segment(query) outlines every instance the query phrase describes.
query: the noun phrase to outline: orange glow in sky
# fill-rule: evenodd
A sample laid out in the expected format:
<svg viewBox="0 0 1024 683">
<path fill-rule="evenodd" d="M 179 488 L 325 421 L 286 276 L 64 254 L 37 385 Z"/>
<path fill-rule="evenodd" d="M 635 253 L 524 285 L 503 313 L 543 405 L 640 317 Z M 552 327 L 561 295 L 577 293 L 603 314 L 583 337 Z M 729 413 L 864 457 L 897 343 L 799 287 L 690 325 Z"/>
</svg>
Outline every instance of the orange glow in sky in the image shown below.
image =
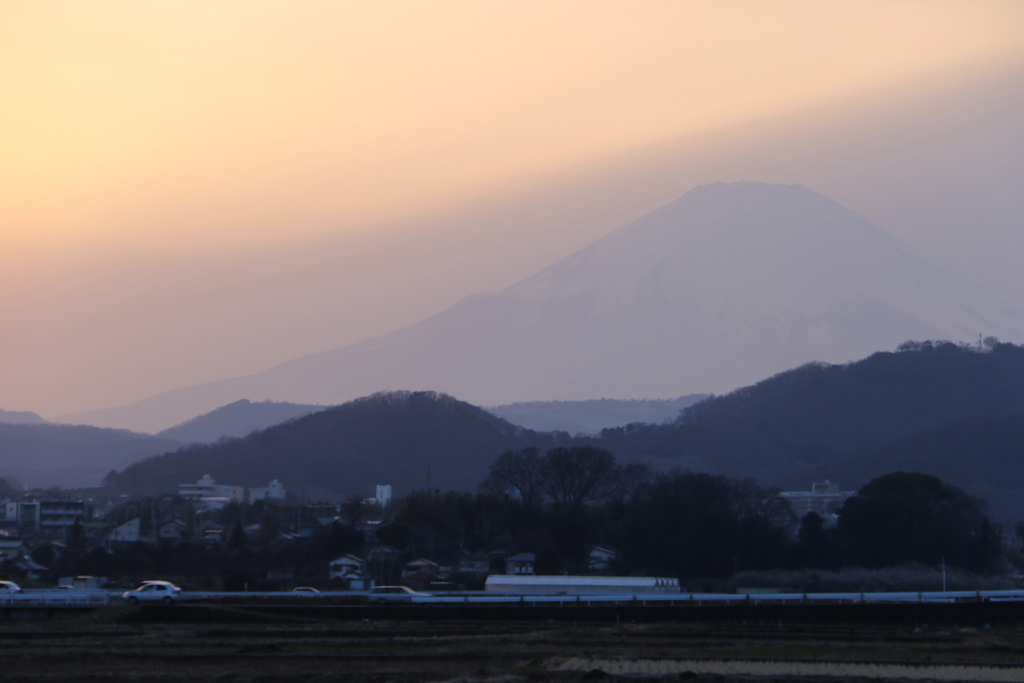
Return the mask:
<svg viewBox="0 0 1024 683">
<path fill-rule="evenodd" d="M 719 0 L 715 2 L 574 0 L 497 2 L 447 1 L 96 0 L 89 2 L 9 0 L 0 6 L 0 247 L 7 256 L 44 249 L 117 244 L 147 249 L 215 248 L 370 228 L 624 154 L 929 78 L 1011 59 L 1023 53 L 1024 2 Z"/>
<path fill-rule="evenodd" d="M 0 3 L 0 409 L 41 411 L 47 418 L 136 401 L 180 386 L 256 372 L 298 356 L 354 343 L 420 320 L 475 292 L 504 287 L 688 190 L 696 183 L 741 179 L 804 183 L 893 228 L 906 216 L 922 244 L 970 233 L 946 253 L 975 245 L 975 271 L 1016 274 L 1016 197 L 1019 92 L 1024 94 L 1024 1 L 1000 0 L 6 0 Z M 969 195 L 985 210 L 949 210 L 932 198 Z M 987 249 L 1006 260 L 990 268 Z"/>
</svg>

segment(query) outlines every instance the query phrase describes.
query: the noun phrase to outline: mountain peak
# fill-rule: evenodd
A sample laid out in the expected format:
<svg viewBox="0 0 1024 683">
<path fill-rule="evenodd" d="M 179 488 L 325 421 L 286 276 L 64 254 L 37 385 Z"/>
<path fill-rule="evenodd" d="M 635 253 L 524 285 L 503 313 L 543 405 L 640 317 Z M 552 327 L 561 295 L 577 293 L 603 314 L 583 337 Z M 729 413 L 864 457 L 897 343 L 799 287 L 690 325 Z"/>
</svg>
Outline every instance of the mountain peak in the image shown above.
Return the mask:
<svg viewBox="0 0 1024 683">
<path fill-rule="evenodd" d="M 394 333 L 340 349 L 293 360 L 261 374 L 182 390 L 148 400 L 145 411 L 193 406 L 187 416 L 247 396 L 331 404 L 386 389 L 439 390 L 485 406 L 539 400 L 652 397 L 667 398 L 687 393 L 724 392 L 809 361 L 843 362 L 892 348 L 909 339 L 975 340 L 979 334 L 1024 342 L 1024 314 L 966 279 L 932 265 L 867 219 L 804 186 L 743 182 L 703 185 L 501 292 L 467 297 L 446 311 Z"/>
</svg>

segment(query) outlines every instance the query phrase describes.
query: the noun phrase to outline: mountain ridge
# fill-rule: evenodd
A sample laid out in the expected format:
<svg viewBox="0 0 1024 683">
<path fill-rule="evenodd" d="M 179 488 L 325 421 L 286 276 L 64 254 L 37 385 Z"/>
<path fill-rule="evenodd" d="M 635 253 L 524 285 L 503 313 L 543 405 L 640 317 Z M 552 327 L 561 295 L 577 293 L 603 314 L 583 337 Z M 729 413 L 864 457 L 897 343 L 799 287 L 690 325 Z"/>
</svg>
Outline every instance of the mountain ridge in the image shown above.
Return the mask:
<svg viewBox="0 0 1024 683">
<path fill-rule="evenodd" d="M 689 392 L 728 391 L 809 361 L 845 362 L 914 338 L 972 340 L 981 335 L 1024 342 L 1024 313 L 961 276 L 931 264 L 867 219 L 802 186 L 742 182 L 702 186 L 499 292 L 467 296 L 448 309 L 402 329 L 349 346 L 287 361 L 262 373 L 174 390 L 128 406 L 64 418 L 151 431 L 241 398 L 333 403 L 387 389 L 437 390 L 483 405 L 539 400 L 580 400 L 595 396 L 667 398 Z"/>
<path fill-rule="evenodd" d="M 7 411 L 0 408 L 0 424 L 47 424 L 50 422 L 33 412 L 27 411 Z"/>
<path fill-rule="evenodd" d="M 602 429 L 622 426 L 632 423 L 659 423 L 678 418 L 679 411 L 710 396 L 703 394 L 692 394 L 672 399 L 634 399 L 630 400 L 604 399 L 593 399 L 585 401 L 560 401 L 516 403 L 485 408 L 489 412 L 520 426 L 542 432 L 562 431 L 574 435 L 598 435 Z"/>
<path fill-rule="evenodd" d="M 252 402 L 247 399 L 241 399 L 161 431 L 156 436 L 170 439 L 184 444 L 201 443 L 211 443 L 223 438 L 242 437 L 265 428 L 321 410 L 330 406 L 320 406 L 267 401 Z"/>
<path fill-rule="evenodd" d="M 113 469 L 123 467 L 144 458 L 175 450 L 183 445 L 175 441 L 146 434 L 84 425 L 42 424 L 0 424 L 0 477 L 10 476 L 29 486 L 76 488 L 95 486 Z"/>
<path fill-rule="evenodd" d="M 353 495 L 368 495 L 376 484 L 392 484 L 397 496 L 430 486 L 474 492 L 494 458 L 506 450 L 534 446 L 545 447 L 559 443 L 558 437 L 520 428 L 478 407 L 436 392 L 382 392 L 300 417 L 241 438 L 223 440 L 213 444 L 196 444 L 133 464 L 105 478 L 106 485 L 143 494 L 172 491 L 179 484 L 209 474 L 222 483 L 260 487 L 276 477 L 289 490 L 301 492 L 305 497 L 341 498 Z"/>
<path fill-rule="evenodd" d="M 955 468 L 956 455 L 935 446 L 947 428 L 962 436 L 954 427 L 1024 414 L 1024 347 L 990 340 L 987 348 L 942 342 L 906 343 L 896 352 L 880 352 L 853 363 L 836 365 L 818 363 L 801 366 L 722 396 L 713 397 L 685 409 L 674 423 L 666 425 L 636 425 L 602 431 L 601 437 L 592 441 L 625 458 L 642 460 L 660 468 L 675 467 L 757 479 L 760 483 L 795 490 L 809 490 L 811 482 L 829 478 L 845 487 L 856 487 L 877 476 L 908 467 L 931 472 L 977 495 L 988 495 L 999 478 L 997 469 L 982 475 L 971 471 L 970 448 L 960 453 L 966 464 Z M 979 467 L 1004 466 L 1010 456 L 995 448 L 1003 446 L 993 438 L 992 458 L 974 463 Z M 1024 504 L 1007 504 L 1012 496 L 1002 495 L 998 502 L 1001 512 L 1024 518 Z M 1024 500 L 1024 480 L 1010 488 L 1017 500 Z"/>
</svg>

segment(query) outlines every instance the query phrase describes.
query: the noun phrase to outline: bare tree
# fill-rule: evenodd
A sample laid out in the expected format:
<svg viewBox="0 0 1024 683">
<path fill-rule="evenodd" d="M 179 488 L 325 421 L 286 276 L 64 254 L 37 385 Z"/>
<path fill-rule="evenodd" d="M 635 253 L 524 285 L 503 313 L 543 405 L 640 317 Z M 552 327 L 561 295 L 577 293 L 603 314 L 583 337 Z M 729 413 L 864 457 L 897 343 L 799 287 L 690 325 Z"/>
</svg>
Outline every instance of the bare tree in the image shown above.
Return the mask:
<svg viewBox="0 0 1024 683">
<path fill-rule="evenodd" d="M 615 479 L 617 468 L 614 456 L 608 452 L 593 446 L 570 448 L 555 448 L 548 451 L 543 461 L 543 485 L 545 490 L 555 501 L 569 505 L 576 505 L 600 498 L 608 494 Z"/>
<path fill-rule="evenodd" d="M 542 457 L 538 448 L 532 447 L 517 451 L 507 451 L 500 456 L 491 467 L 488 475 L 480 487 L 482 493 L 498 496 L 513 494 L 519 498 L 524 506 L 529 508 L 540 502 L 543 493 L 542 489 L 544 470 Z"/>
<path fill-rule="evenodd" d="M 617 467 L 610 477 L 609 494 L 612 498 L 622 501 L 627 501 L 639 492 L 651 479 L 651 474 L 649 469 L 646 465 L 633 463 L 625 466 Z"/>
<path fill-rule="evenodd" d="M 357 526 L 362 521 L 365 516 L 364 504 L 362 496 L 357 495 L 352 495 L 341 505 L 341 512 L 347 523 L 353 526 Z"/>
</svg>

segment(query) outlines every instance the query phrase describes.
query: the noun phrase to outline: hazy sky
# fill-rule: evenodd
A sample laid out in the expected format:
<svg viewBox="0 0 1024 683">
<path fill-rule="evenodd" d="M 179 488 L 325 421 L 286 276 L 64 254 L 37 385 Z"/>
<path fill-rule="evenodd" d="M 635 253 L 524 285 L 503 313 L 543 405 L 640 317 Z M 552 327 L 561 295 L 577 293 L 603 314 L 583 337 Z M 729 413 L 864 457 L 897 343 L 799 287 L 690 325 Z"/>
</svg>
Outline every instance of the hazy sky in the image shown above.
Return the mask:
<svg viewBox="0 0 1024 683">
<path fill-rule="evenodd" d="M 297 355 L 332 348 L 412 322 L 474 291 L 499 288 L 701 182 L 738 179 L 800 182 L 836 198 L 965 270 L 991 274 L 987 284 L 1009 296 L 1024 291 L 997 236 L 1019 232 L 1020 163 L 1024 2 L 714 1 L 710 2 L 394 2 L 128 1 L 58 2 L 9 0 L 0 6 L 0 390 L 0 407 L 57 414 L 124 403 L 186 384 L 257 371 Z M 949 209 L 949 194 L 969 181 L 963 203 Z"/>
</svg>

